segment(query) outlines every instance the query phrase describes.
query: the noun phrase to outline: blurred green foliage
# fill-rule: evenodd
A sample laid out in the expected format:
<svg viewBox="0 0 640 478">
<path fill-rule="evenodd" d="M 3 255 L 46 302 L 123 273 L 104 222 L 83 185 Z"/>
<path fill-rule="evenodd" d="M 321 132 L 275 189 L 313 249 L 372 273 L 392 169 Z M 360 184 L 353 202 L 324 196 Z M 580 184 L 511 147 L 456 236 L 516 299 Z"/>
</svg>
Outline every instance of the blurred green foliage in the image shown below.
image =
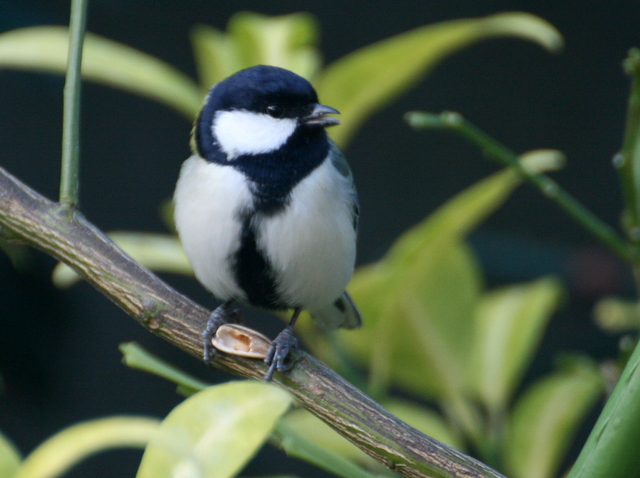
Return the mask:
<svg viewBox="0 0 640 478">
<path fill-rule="evenodd" d="M 492 37 L 511 36 L 531 40 L 552 51 L 558 51 L 563 45 L 562 38 L 555 28 L 542 19 L 526 13 L 504 13 L 476 19 L 455 20 L 422 27 L 357 50 L 321 69 L 321 55 L 318 49 L 319 29 L 314 17 L 303 12 L 274 18 L 243 11 L 230 19 L 226 33 L 204 25 L 194 27 L 191 34 L 197 68 L 200 78 L 199 84 L 163 61 L 127 46 L 91 33 L 86 35 L 82 69 L 84 78 L 148 97 L 165 104 L 184 114 L 191 121 L 201 107 L 205 94 L 213 84 L 241 69 L 258 64 L 268 64 L 289 69 L 310 80 L 315 86 L 322 101 L 342 111 L 343 127 L 333 129 L 333 139 L 343 147 L 367 117 L 390 102 L 416 83 L 443 57 L 475 42 Z M 66 66 L 68 33 L 64 27 L 41 26 L 18 29 L 0 34 L 0 67 L 63 74 Z"/>
</svg>

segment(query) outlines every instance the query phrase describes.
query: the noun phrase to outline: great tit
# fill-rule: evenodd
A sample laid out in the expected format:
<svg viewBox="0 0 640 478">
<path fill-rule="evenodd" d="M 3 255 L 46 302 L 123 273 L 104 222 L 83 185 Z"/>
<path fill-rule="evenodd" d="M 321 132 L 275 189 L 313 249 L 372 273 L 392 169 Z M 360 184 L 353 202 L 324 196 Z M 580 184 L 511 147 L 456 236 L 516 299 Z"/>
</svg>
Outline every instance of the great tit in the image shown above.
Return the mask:
<svg viewBox="0 0 640 478">
<path fill-rule="evenodd" d="M 193 155 L 183 163 L 174 196 L 176 229 L 198 280 L 223 303 L 211 315 L 203 335 L 207 362 L 215 351 L 210 342 L 217 328 L 228 319 L 229 309 L 235 301 L 270 310 L 294 309 L 290 322 L 272 343 L 265 360 L 269 367 L 265 380 L 270 380 L 275 370 L 285 372 L 293 366 L 286 357 L 297 344 L 292 329 L 302 309 L 308 310 L 319 326 L 327 330 L 343 327 L 356 328 L 361 325 L 361 315 L 345 290 L 354 270 L 359 207 L 350 169 L 341 151 L 327 136 L 325 127 L 340 124 L 338 119 L 326 115 L 340 112 L 319 103 L 315 90 L 307 80 L 285 69 L 261 65 L 242 70 L 213 86 L 195 123 L 192 138 Z"/>
</svg>

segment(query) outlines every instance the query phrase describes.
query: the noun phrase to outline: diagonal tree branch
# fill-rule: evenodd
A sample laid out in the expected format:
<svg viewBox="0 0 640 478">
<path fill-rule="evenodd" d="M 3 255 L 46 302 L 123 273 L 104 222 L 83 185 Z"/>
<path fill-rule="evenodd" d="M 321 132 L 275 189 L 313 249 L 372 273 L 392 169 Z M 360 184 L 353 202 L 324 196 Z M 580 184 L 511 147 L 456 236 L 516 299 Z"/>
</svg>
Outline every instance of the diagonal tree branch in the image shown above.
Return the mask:
<svg viewBox="0 0 640 478">
<path fill-rule="evenodd" d="M 0 234 L 18 238 L 68 264 L 97 289 L 147 329 L 200 360 L 203 354 L 200 332 L 205 325 L 209 312 L 177 292 L 125 254 L 107 237 L 80 214 L 46 199 L 0 168 Z M 378 461 L 402 476 L 411 477 L 474 478 L 503 476 L 479 462 L 417 431 L 395 417 L 324 365 L 307 354 L 299 352 L 299 360 L 293 370 L 285 375 L 276 374 L 274 381 L 292 393 L 301 404 Z M 267 370 L 262 361 L 217 353 L 211 365 L 242 377 L 261 379 Z"/>
</svg>

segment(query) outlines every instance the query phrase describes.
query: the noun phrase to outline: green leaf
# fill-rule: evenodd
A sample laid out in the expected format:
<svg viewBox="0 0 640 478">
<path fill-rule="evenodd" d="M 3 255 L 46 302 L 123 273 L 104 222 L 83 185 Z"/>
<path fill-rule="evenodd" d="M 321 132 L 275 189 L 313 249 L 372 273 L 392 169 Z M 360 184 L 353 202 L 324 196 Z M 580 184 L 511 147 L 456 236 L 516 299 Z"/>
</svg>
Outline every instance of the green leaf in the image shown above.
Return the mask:
<svg viewBox="0 0 640 478">
<path fill-rule="evenodd" d="M 425 253 L 425 249 L 446 248 L 453 241 L 461 240 L 504 203 L 516 186 L 522 181 L 512 169 L 504 169 L 481 180 L 450 199 L 420 223 L 407 231 L 393 244 L 384 259 L 400 269 L 411 266 L 418 255 Z"/>
<path fill-rule="evenodd" d="M 311 78 L 319 69 L 321 57 L 316 45 L 318 40 L 318 26 L 314 17 L 305 13 L 298 13 L 274 17 L 248 12 L 240 12 L 233 16 L 229 21 L 227 34 L 208 26 L 199 25 L 192 29 L 191 37 L 202 87 L 206 89 L 241 69 L 260 64 L 277 66 L 291 70 L 306 78 Z"/>
<path fill-rule="evenodd" d="M 316 72 L 320 64 L 320 54 L 316 47 L 318 40 L 318 26 L 314 16 L 306 13 L 298 13 L 282 16 L 271 17 L 251 12 L 241 12 L 231 18 L 228 25 L 229 34 L 233 39 L 237 49 L 239 64 L 239 68 L 245 68 L 259 64 L 273 65 L 288 69 L 306 78 L 311 78 Z"/>
<path fill-rule="evenodd" d="M 20 467 L 21 461 L 21 457 L 18 451 L 13 444 L 4 434 L 0 433 L 0 477 L 12 478 Z"/>
<path fill-rule="evenodd" d="M 506 287 L 485 294 L 479 305 L 476 316 L 477 331 L 474 341 L 474 349 L 469 362 L 468 373 L 482 402 L 491 410 L 500 410 L 505 408 L 529 363 L 540 341 L 545 327 L 555 310 L 562 295 L 562 286 L 556 278 L 547 277 L 527 284 Z"/>
<path fill-rule="evenodd" d="M 375 461 L 348 440 L 340 435 L 332 428 L 327 424 L 306 410 L 302 409 L 296 409 L 283 418 L 283 423 L 291 430 L 311 441 L 320 447 L 337 454 L 345 458 L 358 463 L 370 465 Z"/>
<path fill-rule="evenodd" d="M 566 164 L 566 157 L 562 151 L 550 149 L 538 149 L 525 152 L 519 155 L 518 160 L 525 170 L 531 174 L 537 174 L 552 171 L 557 171 L 563 168 Z"/>
<path fill-rule="evenodd" d="M 640 306 L 637 300 L 631 300 L 614 297 L 607 297 L 599 301 L 594 308 L 594 316 L 595 320 L 602 329 L 612 333 L 617 333 L 640 329 Z"/>
<path fill-rule="evenodd" d="M 604 390 L 603 381 L 596 366 L 590 363 L 583 363 L 571 370 L 561 370 L 536 382 L 517 403 L 512 414 L 510 428 L 506 442 L 505 459 L 508 474 L 514 478 L 548 478 L 557 476 L 559 466 L 579 425 Z"/>
<path fill-rule="evenodd" d="M 24 461 L 22 466 L 13 478 L 53 478 L 61 475 L 82 460 L 93 454 L 115 448 L 144 447 L 153 435 L 157 432 L 159 424 L 158 420 L 143 417 L 114 417 L 84 422 L 65 429 L 47 440 L 34 450 Z"/>
<path fill-rule="evenodd" d="M 210 387 L 190 397 L 174 409 L 163 421 L 159 433 L 153 438 L 145 452 L 136 478 L 156 478 L 180 476 L 205 476 L 209 478 L 225 478 L 235 476 L 258 450 L 270 434 L 276 422 L 290 406 L 292 399 L 285 391 L 273 385 L 250 381 L 238 381 Z"/>
<path fill-rule="evenodd" d="M 638 476 L 638 450 L 640 450 L 640 402 L 637 397 L 640 389 L 640 348 L 636 344 L 621 373 L 618 381 L 609 396 L 579 455 L 566 478 L 629 478 Z M 611 370 L 603 370 L 603 375 L 610 381 Z"/>
<path fill-rule="evenodd" d="M 390 381 L 426 398 L 442 398 L 458 392 L 463 386 L 463 374 L 462 362 L 468 350 L 461 343 L 469 342 L 472 329 L 468 327 L 479 291 L 480 281 L 476 263 L 468 248 L 460 243 L 452 243 L 446 248 L 439 249 L 436 256 L 417 258 L 415 270 L 407 270 L 405 276 L 384 261 L 360 268 L 356 273 L 349 287 L 351 295 L 361 308 L 364 319 L 363 327 L 357 331 L 337 331 L 336 335 L 345 351 L 358 363 L 369 366 L 369 374 L 376 392 L 384 393 Z M 317 344 L 309 342 L 310 346 L 327 360 L 331 360 L 331 349 L 326 347 L 314 348 Z"/>
<path fill-rule="evenodd" d="M 362 48 L 343 57 L 326 67 L 315 82 L 321 101 L 341 111 L 342 126 L 332 130 L 332 138 L 343 147 L 365 119 L 414 85 L 423 77 L 443 58 L 475 42 L 492 37 L 511 36 L 533 41 L 552 51 L 558 51 L 563 45 L 562 37 L 556 29 L 546 21 L 528 13 L 502 13 L 482 18 L 455 20 L 424 26 Z"/>
<path fill-rule="evenodd" d="M 299 433 L 296 431 L 285 422 L 280 422 L 276 427 L 273 433 L 271 441 L 284 450 L 288 455 L 308 462 L 336 476 L 343 478 L 373 478 L 373 476 L 362 468 L 329 448 L 320 445 L 308 438 L 307 432 L 303 430 Z"/>
<path fill-rule="evenodd" d="M 31 250 L 26 246 L 21 244 L 9 242 L 0 238 L 0 251 L 6 254 L 11 262 L 12 265 L 15 270 L 20 272 L 25 273 L 33 266 L 33 259 Z"/>
<path fill-rule="evenodd" d="M 203 103 L 203 96 L 197 85 L 188 77 L 165 62 L 130 47 L 94 34 L 86 33 L 82 69 L 83 76 L 87 79 L 144 96 L 163 103 L 185 115 L 191 121 Z M 8 68 L 51 73 L 64 74 L 67 60 L 68 40 L 68 31 L 66 27 L 48 26 L 40 26 L 13 30 L 0 34 L 0 68 Z"/>
<path fill-rule="evenodd" d="M 190 37 L 193 50 L 200 83 L 203 92 L 207 92 L 210 87 L 239 70 L 236 51 L 232 40 L 224 33 L 214 28 L 207 25 L 195 25 L 190 32 Z"/>
<path fill-rule="evenodd" d="M 413 267 L 405 269 L 404 278 L 399 271 L 396 277 L 398 284 L 394 299 L 394 312 L 384 317 L 393 327 L 394 350 L 392 361 L 394 381 L 405 389 L 424 397 L 450 399 L 452 395 L 461 393 L 466 387 L 464 383 L 464 365 L 468 360 L 474 332 L 473 323 L 473 312 L 481 289 L 481 277 L 474 255 L 464 244 L 454 242 L 448 247 L 439 249 L 436 255 L 427 250 L 416 258 Z"/>
<path fill-rule="evenodd" d="M 158 376 L 175 383 L 178 387 L 178 393 L 187 396 L 192 395 L 212 385 L 202 381 L 190 375 L 170 364 L 152 354 L 135 342 L 124 343 L 119 345 L 119 349 L 123 356 L 123 363 L 129 367 L 147 372 Z"/>
<path fill-rule="evenodd" d="M 111 232 L 107 235 L 126 253 L 147 268 L 156 272 L 166 272 L 193 276 L 193 271 L 179 240 L 176 236 L 154 233 L 122 232 Z M 52 276 L 53 283 L 59 288 L 68 288 L 81 279 L 71 268 L 64 264 L 60 263 L 54 269 Z"/>
</svg>

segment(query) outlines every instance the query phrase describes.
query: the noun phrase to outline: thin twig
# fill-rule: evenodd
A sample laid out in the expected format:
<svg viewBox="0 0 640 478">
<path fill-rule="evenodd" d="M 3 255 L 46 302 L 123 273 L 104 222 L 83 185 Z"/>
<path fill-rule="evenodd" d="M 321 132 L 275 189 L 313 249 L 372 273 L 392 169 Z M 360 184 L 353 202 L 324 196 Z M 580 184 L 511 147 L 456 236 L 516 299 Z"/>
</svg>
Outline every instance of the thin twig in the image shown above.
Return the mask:
<svg viewBox="0 0 640 478">
<path fill-rule="evenodd" d="M 77 207 L 79 199 L 79 159 L 80 149 L 79 145 L 81 77 L 82 50 L 86 25 L 87 0 L 72 0 L 71 4 L 70 25 L 70 36 L 67 65 L 67 69 L 64 92 L 63 131 L 60 190 L 60 202 L 66 209 L 73 209 Z"/>
<path fill-rule="evenodd" d="M 612 251 L 626 261 L 633 262 L 638 259 L 627 242 L 610 226 L 602 221 L 574 197 L 546 175 L 532 173 L 528 171 L 519 163 L 517 154 L 484 132 L 457 113 L 451 112 L 445 112 L 438 114 L 418 112 L 411 112 L 406 115 L 406 120 L 412 127 L 419 128 L 444 129 L 452 131 L 478 146 L 487 157 L 502 165 L 514 168 L 520 175 L 553 201 L 571 217 Z"/>
<path fill-rule="evenodd" d="M 100 231 L 78 213 L 69 216 L 61 207 L 38 194 L 0 168 L 0 226 L 9 228 L 25 241 L 69 265 L 92 285 L 140 323 L 145 328 L 200 360 L 203 356 L 203 346 L 200 334 L 210 313 L 178 293 L 124 253 Z M 287 374 L 276 374 L 273 380 L 295 396 L 298 402 L 378 461 L 403 476 L 413 477 L 459 478 L 484 477 L 498 478 L 502 476 L 479 462 L 417 431 L 395 417 L 324 365 L 307 354 L 300 352 L 295 368 Z M 242 377 L 262 379 L 266 371 L 264 361 L 216 353 L 212 365 Z"/>
<path fill-rule="evenodd" d="M 636 243 L 640 242 L 640 170 L 638 170 L 637 163 L 640 159 L 633 156 L 638 146 L 640 130 L 640 50 L 633 47 L 624 63 L 624 69 L 631 78 L 631 91 L 629 97 L 625 130 L 621 151 L 614 158 L 613 163 L 618 172 L 624 199 L 624 209 L 623 222 L 629 239 Z"/>
</svg>

